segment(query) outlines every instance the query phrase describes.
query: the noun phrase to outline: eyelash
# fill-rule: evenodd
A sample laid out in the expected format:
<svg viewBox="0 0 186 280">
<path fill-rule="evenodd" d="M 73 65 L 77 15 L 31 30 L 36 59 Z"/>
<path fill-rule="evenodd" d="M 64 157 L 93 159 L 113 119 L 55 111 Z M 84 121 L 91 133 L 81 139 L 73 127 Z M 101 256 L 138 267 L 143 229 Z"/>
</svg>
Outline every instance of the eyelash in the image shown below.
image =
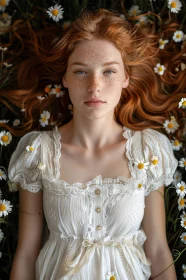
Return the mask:
<svg viewBox="0 0 186 280">
<path fill-rule="evenodd" d="M 116 71 L 109 69 L 107 70 L 106 70 L 103 72 L 109 74 L 116 73 Z M 74 72 L 76 73 L 74 74 L 83 74 L 87 72 L 83 70 L 79 70 Z"/>
</svg>

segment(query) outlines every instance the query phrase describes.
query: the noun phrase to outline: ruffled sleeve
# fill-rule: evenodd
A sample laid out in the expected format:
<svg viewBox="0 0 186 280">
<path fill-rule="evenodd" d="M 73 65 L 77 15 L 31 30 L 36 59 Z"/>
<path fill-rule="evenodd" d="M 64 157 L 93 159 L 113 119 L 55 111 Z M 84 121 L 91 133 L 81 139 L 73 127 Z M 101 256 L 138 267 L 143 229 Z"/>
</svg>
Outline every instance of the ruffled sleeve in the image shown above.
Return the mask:
<svg viewBox="0 0 186 280">
<path fill-rule="evenodd" d="M 41 164 L 42 161 L 41 156 L 41 132 L 34 131 L 27 134 L 21 138 L 18 144 L 16 149 L 12 155 L 10 161 L 8 169 L 8 175 L 10 182 L 17 183 L 24 189 L 26 189 L 32 192 L 37 192 L 42 189 L 42 172 L 40 168 L 38 168 Z"/>
<path fill-rule="evenodd" d="M 144 154 L 145 161 L 149 163 L 149 167 L 147 171 L 145 195 L 148 195 L 151 191 L 156 190 L 160 187 L 164 185 L 166 186 L 170 184 L 173 180 L 173 176 L 177 167 L 178 162 L 174 156 L 171 144 L 168 138 L 163 134 L 151 129 L 147 129 L 142 132 L 142 142 Z"/>
</svg>

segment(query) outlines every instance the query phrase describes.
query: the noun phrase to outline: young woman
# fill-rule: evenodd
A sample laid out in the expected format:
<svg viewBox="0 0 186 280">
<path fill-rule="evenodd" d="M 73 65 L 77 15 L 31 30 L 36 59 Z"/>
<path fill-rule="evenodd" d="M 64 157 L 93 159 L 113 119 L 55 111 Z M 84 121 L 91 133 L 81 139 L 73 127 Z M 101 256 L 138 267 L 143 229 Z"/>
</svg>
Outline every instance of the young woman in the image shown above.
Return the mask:
<svg viewBox="0 0 186 280">
<path fill-rule="evenodd" d="M 172 257 L 166 240 L 164 198 L 164 185 L 170 184 L 177 165 L 169 140 L 157 130 L 164 121 L 168 102 L 167 97 L 161 94 L 158 80 L 153 68 L 156 61 L 154 47 L 139 31 L 130 27 L 127 22 L 114 13 L 104 10 L 100 10 L 90 13 L 84 12 L 66 31 L 60 40 L 55 40 L 52 51 L 47 53 L 40 53 L 37 47 L 36 52 L 44 68 L 39 68 L 34 82 L 29 80 L 31 66 L 26 64 L 20 68 L 19 76 L 23 79 L 22 84 L 25 90 L 24 107 L 29 113 L 32 105 L 37 103 L 40 110 L 46 109 L 46 104 L 57 110 L 57 105 L 53 106 L 54 95 L 43 101 L 36 101 L 36 97 L 42 95 L 39 89 L 50 77 L 52 82 L 60 80 L 65 88 L 65 96 L 61 96 L 60 109 L 62 113 L 69 106 L 64 107 L 64 98 L 68 95 L 73 106 L 72 114 L 69 112 L 69 120 L 49 131 L 33 131 L 23 136 L 11 158 L 9 169 L 9 177 L 12 182 L 18 182 L 20 186 L 19 240 L 11 272 L 10 280 L 63 280 L 72 279 L 77 280 L 98 279 L 137 280 L 152 279 L 175 280 L 176 276 Z M 44 219 L 50 234 L 43 240 Z M 33 95 L 29 89 L 35 89 Z M 35 103 L 27 102 L 32 99 Z"/>
</svg>

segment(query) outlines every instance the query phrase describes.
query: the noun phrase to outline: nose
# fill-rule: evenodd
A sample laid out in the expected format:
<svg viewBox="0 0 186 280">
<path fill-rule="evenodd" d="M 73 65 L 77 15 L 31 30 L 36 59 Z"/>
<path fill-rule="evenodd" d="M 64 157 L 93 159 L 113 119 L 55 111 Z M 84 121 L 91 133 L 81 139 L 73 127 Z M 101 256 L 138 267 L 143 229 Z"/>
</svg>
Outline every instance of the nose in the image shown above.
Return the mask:
<svg viewBox="0 0 186 280">
<path fill-rule="evenodd" d="M 101 79 L 96 75 L 91 75 L 88 82 L 88 92 L 100 92 L 101 88 Z"/>
</svg>

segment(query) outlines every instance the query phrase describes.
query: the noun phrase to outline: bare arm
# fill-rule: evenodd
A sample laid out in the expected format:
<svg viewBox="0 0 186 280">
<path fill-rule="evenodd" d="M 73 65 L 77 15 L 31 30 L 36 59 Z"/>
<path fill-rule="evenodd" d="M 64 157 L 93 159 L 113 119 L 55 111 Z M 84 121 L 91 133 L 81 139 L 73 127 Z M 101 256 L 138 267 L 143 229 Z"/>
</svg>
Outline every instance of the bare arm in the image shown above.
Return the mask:
<svg viewBox="0 0 186 280">
<path fill-rule="evenodd" d="M 19 228 L 18 243 L 17 248 L 12 267 L 11 273 L 10 280 L 26 280 L 24 279 L 31 280 L 35 280 L 35 266 L 36 260 L 41 248 L 43 232 L 43 217 L 42 192 L 34 193 L 24 190 L 20 187 L 20 196 L 19 203 L 20 207 L 19 220 Z"/>
<path fill-rule="evenodd" d="M 144 245 L 144 248 L 147 256 L 151 262 L 152 279 L 161 280 L 177 280 L 174 265 L 171 265 L 173 259 L 167 243 L 165 221 L 164 195 L 164 187 L 160 187 L 157 191 L 152 191 L 146 198 L 146 204 L 144 218 L 142 224 L 144 230 L 147 236 L 147 239 Z M 168 266 L 169 268 L 164 272 L 163 272 Z"/>
</svg>

